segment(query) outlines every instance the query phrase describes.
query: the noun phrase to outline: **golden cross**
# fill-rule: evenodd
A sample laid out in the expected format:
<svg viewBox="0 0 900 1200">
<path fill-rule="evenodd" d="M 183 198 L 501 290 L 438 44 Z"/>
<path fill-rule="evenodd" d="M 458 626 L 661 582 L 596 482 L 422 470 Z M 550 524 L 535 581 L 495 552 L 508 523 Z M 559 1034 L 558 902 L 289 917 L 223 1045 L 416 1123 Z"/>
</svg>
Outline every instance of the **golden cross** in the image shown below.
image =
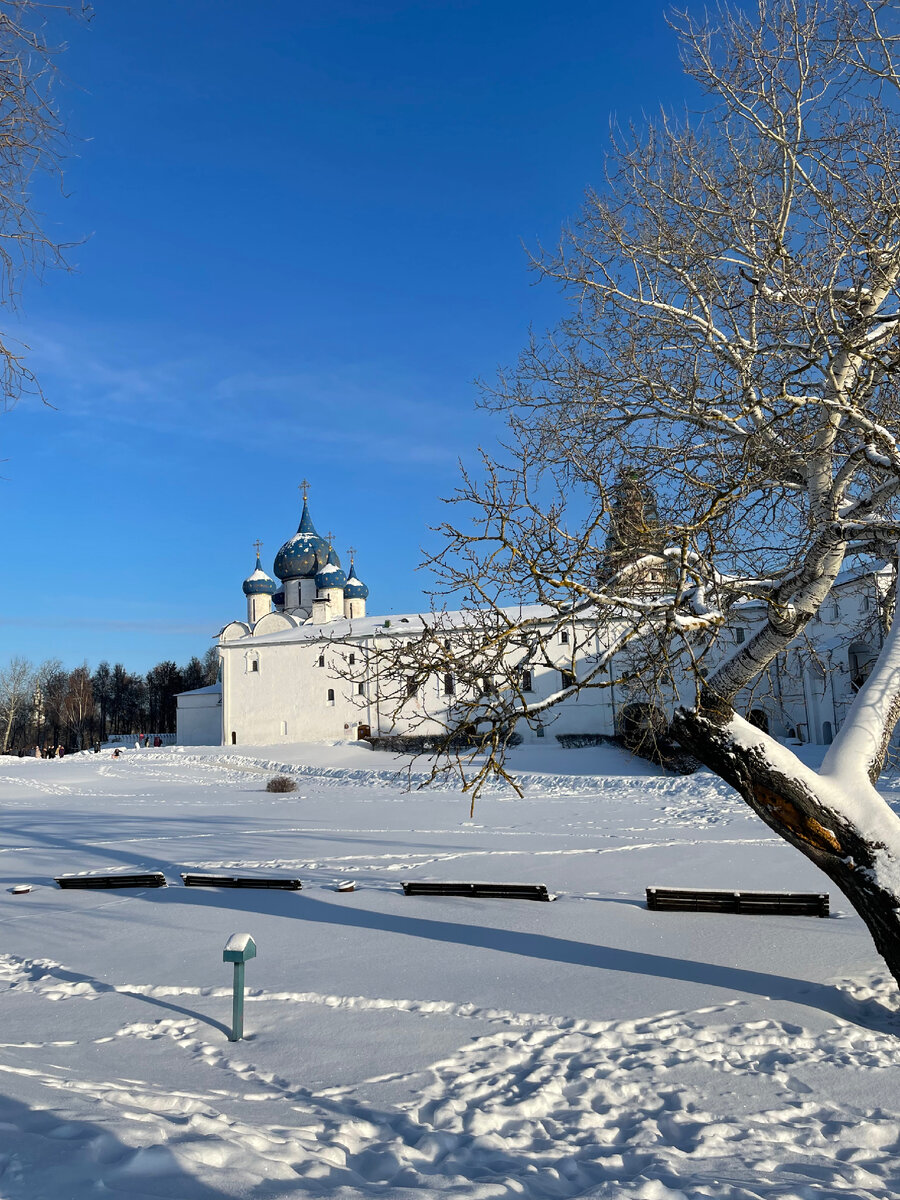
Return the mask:
<svg viewBox="0 0 900 1200">
<path fill-rule="evenodd" d="M 356 551 L 356 548 L 352 547 L 348 547 L 348 554 L 350 555 L 351 563 L 352 564 Z"/>
<path fill-rule="evenodd" d="M 260 549 L 263 544 L 258 538 L 255 543 L 253 543 L 256 549 L 257 555 L 258 560 L 260 556 Z"/>
<path fill-rule="evenodd" d="M 327 535 L 329 543 L 329 548 L 332 549 L 333 547 L 333 543 L 335 535 L 334 535 L 333 531 L 328 531 Z"/>
<path fill-rule="evenodd" d="M 307 500 L 307 493 L 310 485 L 308 480 L 304 479 L 299 486 L 298 490 L 302 491 L 304 502 Z"/>
</svg>

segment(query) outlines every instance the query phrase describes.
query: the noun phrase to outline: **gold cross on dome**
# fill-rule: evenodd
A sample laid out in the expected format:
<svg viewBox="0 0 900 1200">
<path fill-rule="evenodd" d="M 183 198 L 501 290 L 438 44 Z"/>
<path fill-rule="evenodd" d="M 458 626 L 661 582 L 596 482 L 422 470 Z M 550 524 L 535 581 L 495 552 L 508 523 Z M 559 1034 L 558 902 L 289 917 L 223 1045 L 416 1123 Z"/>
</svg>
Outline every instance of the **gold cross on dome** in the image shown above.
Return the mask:
<svg viewBox="0 0 900 1200">
<path fill-rule="evenodd" d="M 327 534 L 330 549 L 333 548 L 333 544 L 335 535 L 333 531 L 328 531 Z"/>
<path fill-rule="evenodd" d="M 307 499 L 307 495 L 310 485 L 308 480 L 303 479 L 300 484 L 298 490 L 302 491 L 304 503 Z"/>
<path fill-rule="evenodd" d="M 357 549 L 352 546 L 348 548 L 348 553 L 350 557 L 352 563 Z"/>
<path fill-rule="evenodd" d="M 260 549 L 263 544 L 258 538 L 257 541 L 253 543 L 256 549 L 258 559 L 260 556 Z"/>
</svg>

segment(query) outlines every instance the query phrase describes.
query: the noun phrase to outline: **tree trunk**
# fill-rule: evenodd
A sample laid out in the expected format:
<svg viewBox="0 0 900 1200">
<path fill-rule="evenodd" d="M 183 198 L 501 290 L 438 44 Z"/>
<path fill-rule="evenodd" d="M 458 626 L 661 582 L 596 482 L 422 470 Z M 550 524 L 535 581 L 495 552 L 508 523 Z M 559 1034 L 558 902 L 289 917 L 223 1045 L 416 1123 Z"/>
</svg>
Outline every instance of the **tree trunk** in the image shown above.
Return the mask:
<svg viewBox="0 0 900 1200">
<path fill-rule="evenodd" d="M 674 715 L 673 731 L 682 745 L 735 789 L 758 816 L 782 838 L 798 849 L 832 880 L 863 919 L 895 980 L 900 981 L 900 822 L 867 781 L 853 781 L 852 790 L 861 794 L 860 820 L 846 810 L 855 807 L 852 800 L 836 809 L 832 799 L 842 787 L 840 778 L 821 776 L 800 762 L 792 752 L 729 711 L 720 713 L 681 709 Z"/>
</svg>

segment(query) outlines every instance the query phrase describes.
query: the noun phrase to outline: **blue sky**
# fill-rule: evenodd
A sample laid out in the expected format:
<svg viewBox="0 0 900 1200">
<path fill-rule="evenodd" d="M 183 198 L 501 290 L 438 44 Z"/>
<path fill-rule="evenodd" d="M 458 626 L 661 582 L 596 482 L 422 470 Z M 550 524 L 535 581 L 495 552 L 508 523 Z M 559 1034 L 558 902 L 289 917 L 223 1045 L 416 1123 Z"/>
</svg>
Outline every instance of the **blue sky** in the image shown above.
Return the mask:
<svg viewBox="0 0 900 1200">
<path fill-rule="evenodd" d="M 662 104 L 681 107 L 687 89 L 661 3 L 512 0 L 255 0 L 96 0 L 96 17 L 87 29 L 67 22 L 61 104 L 75 136 L 65 189 L 40 189 L 48 224 L 60 240 L 86 239 L 70 254 L 76 270 L 27 284 L 20 314 L 0 319 L 33 347 L 30 361 L 55 408 L 24 402 L 0 420 L 0 482 L 9 569 L 0 600 L 0 656 L 59 657 L 68 665 L 121 660 L 134 670 L 203 653 L 222 624 L 246 610 L 239 584 L 253 566 L 252 543 L 260 537 L 265 569 L 299 521 L 298 482 L 309 479 L 311 511 L 320 532 L 333 529 L 341 556 L 352 543 L 374 613 L 420 608 L 429 580 L 415 569 L 464 461 L 497 432 L 475 406 L 475 381 L 514 359 L 531 323 L 541 329 L 560 315 L 559 296 L 529 275 L 524 247 L 553 240 L 589 185 L 600 186 L 610 118 L 635 122 Z"/>
</svg>

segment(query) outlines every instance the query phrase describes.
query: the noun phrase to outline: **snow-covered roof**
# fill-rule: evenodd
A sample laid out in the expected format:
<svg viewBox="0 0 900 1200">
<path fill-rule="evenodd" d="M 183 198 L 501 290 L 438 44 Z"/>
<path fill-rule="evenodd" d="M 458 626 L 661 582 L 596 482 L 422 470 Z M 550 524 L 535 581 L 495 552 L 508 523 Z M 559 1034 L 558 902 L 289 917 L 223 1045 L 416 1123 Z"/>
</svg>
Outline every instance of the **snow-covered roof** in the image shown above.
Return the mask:
<svg viewBox="0 0 900 1200">
<path fill-rule="evenodd" d="M 323 623 L 313 623 L 310 619 L 295 627 L 276 630 L 269 634 L 251 635 L 235 638 L 224 644 L 235 645 L 327 641 L 342 639 L 362 639 L 420 633 L 426 626 L 440 631 L 466 628 L 475 625 L 485 614 L 475 610 L 459 610 L 434 613 L 413 613 L 387 616 L 375 615 L 352 619 L 342 618 Z M 522 605 L 501 610 L 516 620 L 523 619 L 555 618 L 560 615 L 548 605 Z"/>
<path fill-rule="evenodd" d="M 272 595 L 277 589 L 277 584 L 262 570 L 259 555 L 257 554 L 255 570 L 247 577 L 242 586 L 245 595 Z"/>
<path fill-rule="evenodd" d="M 197 695 L 204 694 L 221 693 L 222 689 L 222 684 L 218 682 L 211 685 L 175 694 L 179 696 Z"/>
</svg>

